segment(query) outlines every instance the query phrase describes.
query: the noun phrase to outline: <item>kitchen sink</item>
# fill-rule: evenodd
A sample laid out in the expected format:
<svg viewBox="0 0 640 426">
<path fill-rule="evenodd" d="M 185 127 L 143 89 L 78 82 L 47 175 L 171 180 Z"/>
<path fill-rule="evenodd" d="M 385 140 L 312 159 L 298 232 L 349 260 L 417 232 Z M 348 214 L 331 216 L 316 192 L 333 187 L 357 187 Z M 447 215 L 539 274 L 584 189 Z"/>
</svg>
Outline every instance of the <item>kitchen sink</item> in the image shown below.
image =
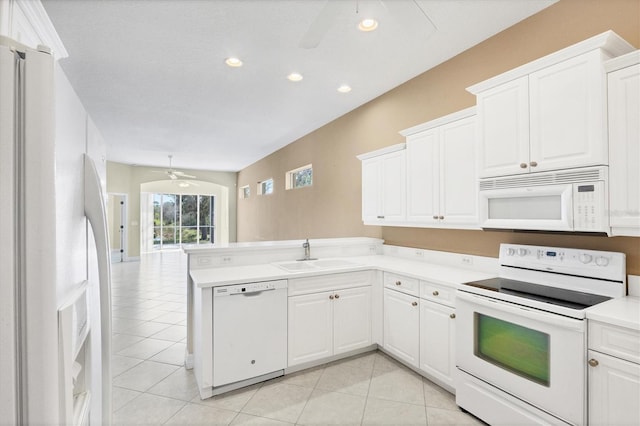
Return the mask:
<svg viewBox="0 0 640 426">
<path fill-rule="evenodd" d="M 318 269 L 311 262 L 307 261 L 295 261 L 291 262 L 276 263 L 275 265 L 281 268 L 291 272 L 295 272 L 309 270 L 313 270 Z"/>
<path fill-rule="evenodd" d="M 316 267 L 323 268 L 335 268 L 351 266 L 358 265 L 351 261 L 346 260 L 342 259 L 322 259 L 324 260 L 319 260 L 312 262 Z"/>
<path fill-rule="evenodd" d="M 355 266 L 359 264 L 348 260 L 340 259 L 320 259 L 322 260 L 294 261 L 275 263 L 275 265 L 289 272 L 297 272 L 323 269 L 340 268 Z"/>
</svg>

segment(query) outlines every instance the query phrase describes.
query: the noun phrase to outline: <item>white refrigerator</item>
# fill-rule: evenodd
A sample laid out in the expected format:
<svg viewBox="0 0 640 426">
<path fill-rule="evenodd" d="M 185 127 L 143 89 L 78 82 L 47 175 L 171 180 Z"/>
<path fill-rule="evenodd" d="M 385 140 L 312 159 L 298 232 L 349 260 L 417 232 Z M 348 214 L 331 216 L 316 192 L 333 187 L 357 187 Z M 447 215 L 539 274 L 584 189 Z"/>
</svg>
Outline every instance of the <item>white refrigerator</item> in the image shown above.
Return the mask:
<svg viewBox="0 0 640 426">
<path fill-rule="evenodd" d="M 45 48 L 31 49 L 0 35 L 0 203 L 0 365 L 0 424 L 22 425 L 81 424 L 110 424 L 111 412 L 110 342 L 111 336 L 110 301 L 110 265 L 103 192 L 105 187 L 104 170 L 104 145 L 62 70 Z"/>
</svg>

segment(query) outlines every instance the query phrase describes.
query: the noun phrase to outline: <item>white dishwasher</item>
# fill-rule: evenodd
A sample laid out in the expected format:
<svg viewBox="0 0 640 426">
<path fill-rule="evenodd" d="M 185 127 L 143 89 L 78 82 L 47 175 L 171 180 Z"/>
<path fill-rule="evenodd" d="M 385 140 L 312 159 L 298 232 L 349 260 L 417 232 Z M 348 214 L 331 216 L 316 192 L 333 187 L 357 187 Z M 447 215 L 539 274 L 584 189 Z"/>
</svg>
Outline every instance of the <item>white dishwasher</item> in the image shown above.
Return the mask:
<svg viewBox="0 0 640 426">
<path fill-rule="evenodd" d="M 269 375 L 266 379 L 284 374 L 287 362 L 287 280 L 279 280 L 218 287 L 214 288 L 213 297 L 213 388 L 256 378 L 260 376 Z"/>
</svg>

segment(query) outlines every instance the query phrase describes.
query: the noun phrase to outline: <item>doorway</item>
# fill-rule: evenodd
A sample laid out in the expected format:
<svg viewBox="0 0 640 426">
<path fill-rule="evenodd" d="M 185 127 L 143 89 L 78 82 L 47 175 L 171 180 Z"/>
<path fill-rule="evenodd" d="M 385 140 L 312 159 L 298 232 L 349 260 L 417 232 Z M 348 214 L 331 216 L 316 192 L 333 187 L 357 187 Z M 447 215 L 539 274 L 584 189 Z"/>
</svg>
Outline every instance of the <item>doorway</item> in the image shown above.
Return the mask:
<svg viewBox="0 0 640 426">
<path fill-rule="evenodd" d="M 127 259 L 126 249 L 127 241 L 127 194 L 117 193 L 108 193 L 108 210 L 107 215 L 109 231 L 110 253 L 112 263 L 123 262 Z"/>
</svg>

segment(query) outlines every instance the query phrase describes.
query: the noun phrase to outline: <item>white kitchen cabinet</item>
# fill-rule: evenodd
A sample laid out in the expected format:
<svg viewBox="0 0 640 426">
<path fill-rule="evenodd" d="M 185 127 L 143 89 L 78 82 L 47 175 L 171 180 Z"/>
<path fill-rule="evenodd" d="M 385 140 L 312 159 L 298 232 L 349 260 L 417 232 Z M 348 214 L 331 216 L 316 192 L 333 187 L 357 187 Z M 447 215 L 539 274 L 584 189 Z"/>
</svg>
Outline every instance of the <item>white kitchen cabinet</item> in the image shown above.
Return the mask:
<svg viewBox="0 0 640 426">
<path fill-rule="evenodd" d="M 333 302 L 333 354 L 335 355 L 371 345 L 371 287 L 360 287 L 349 289 L 336 291 Z"/>
<path fill-rule="evenodd" d="M 588 354 L 590 368 L 588 376 L 589 384 L 589 425 L 640 425 L 640 409 L 637 404 L 640 399 L 640 365 L 598 352 L 590 350 Z"/>
<path fill-rule="evenodd" d="M 333 300 L 329 299 L 333 292 L 323 292 L 314 294 L 302 295 L 288 298 L 288 366 L 324 358 L 331 356 L 333 352 Z"/>
<path fill-rule="evenodd" d="M 289 297 L 288 304 L 288 365 L 291 366 L 321 359 L 371 345 L 371 286 L 335 290 Z"/>
<path fill-rule="evenodd" d="M 640 331 L 630 328 L 599 321 L 588 320 L 588 397 L 589 423 L 593 425 L 640 425 L 640 409 L 637 404 L 640 399 Z M 630 318 L 637 318 L 637 312 Z"/>
<path fill-rule="evenodd" d="M 405 293 L 387 288 L 384 288 L 384 342 L 383 346 L 385 350 L 414 367 L 419 367 L 419 298 Z"/>
<path fill-rule="evenodd" d="M 391 224 L 395 222 L 404 222 L 406 214 L 406 162 L 405 143 L 358 156 L 362 163 L 362 218 L 364 223 L 376 225 L 385 224 Z"/>
<path fill-rule="evenodd" d="M 602 63 L 607 59 L 633 50 L 632 46 L 613 33 L 609 31 L 468 88 L 477 97 L 479 136 L 479 177 L 491 177 L 608 164 L 606 112 L 606 81 Z"/>
<path fill-rule="evenodd" d="M 528 172 L 527 166 L 529 155 L 529 113 L 528 90 L 528 77 L 525 76 L 505 83 L 477 94 L 478 130 L 478 174 L 482 177 L 507 175 Z"/>
<path fill-rule="evenodd" d="M 407 136 L 407 222 L 420 226 L 449 227 L 477 227 L 478 219 L 477 211 L 476 150 L 475 108 L 470 108 L 406 130 L 400 133 Z"/>
<path fill-rule="evenodd" d="M 453 376 L 455 369 L 455 310 L 451 307 L 421 299 L 420 304 L 420 363 L 419 368 L 451 389 L 455 388 Z"/>
<path fill-rule="evenodd" d="M 451 391 L 455 389 L 454 377 L 455 371 L 455 305 L 456 291 L 454 287 L 426 281 L 420 281 L 420 369 L 428 376 Z"/>
<path fill-rule="evenodd" d="M 612 235 L 640 236 L 640 166 L 640 98 L 640 50 L 630 54 L 611 60 L 605 66 L 608 71 L 608 117 L 609 139 L 609 173 L 610 225 L 612 229 Z"/>
</svg>

